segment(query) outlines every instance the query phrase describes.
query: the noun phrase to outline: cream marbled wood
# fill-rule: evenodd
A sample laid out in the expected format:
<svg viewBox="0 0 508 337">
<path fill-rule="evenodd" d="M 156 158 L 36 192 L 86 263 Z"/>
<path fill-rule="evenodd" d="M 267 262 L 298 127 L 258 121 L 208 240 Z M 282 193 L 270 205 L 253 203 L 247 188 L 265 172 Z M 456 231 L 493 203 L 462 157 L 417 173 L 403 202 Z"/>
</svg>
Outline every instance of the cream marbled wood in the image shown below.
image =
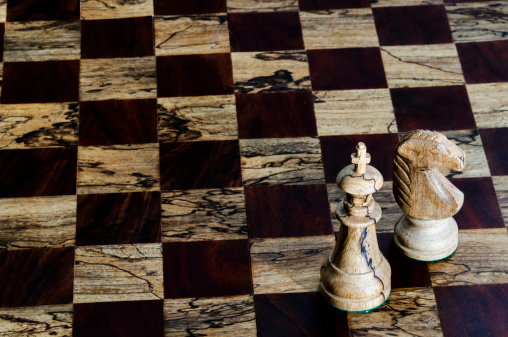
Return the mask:
<svg viewBox="0 0 508 337">
<path fill-rule="evenodd" d="M 366 152 L 366 145 L 359 142 L 356 154 L 352 154 L 352 164 L 343 169 L 337 176 L 337 185 L 348 194 L 346 199 L 337 206 L 336 214 L 341 224 L 339 231 L 336 236 L 336 243 L 334 249 L 322 264 L 320 290 L 325 299 L 331 304 L 339 309 L 352 312 L 365 311 L 378 307 L 388 298 L 391 288 L 391 268 L 381 252 L 377 241 L 375 225 L 381 217 L 381 208 L 374 200 L 372 194 L 380 189 L 383 183 L 383 178 L 379 171 L 368 164 L 371 156 Z"/>
</svg>

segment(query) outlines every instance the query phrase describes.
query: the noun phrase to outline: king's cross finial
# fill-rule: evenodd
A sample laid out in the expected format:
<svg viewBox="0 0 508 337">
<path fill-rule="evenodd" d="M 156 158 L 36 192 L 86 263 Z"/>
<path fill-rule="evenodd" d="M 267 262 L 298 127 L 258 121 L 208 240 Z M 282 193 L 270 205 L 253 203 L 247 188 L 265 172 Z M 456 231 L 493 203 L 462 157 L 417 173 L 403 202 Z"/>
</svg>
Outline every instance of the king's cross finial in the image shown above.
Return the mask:
<svg viewBox="0 0 508 337">
<path fill-rule="evenodd" d="M 365 173 L 366 169 L 366 165 L 370 163 L 371 159 L 370 154 L 367 153 L 366 147 L 364 143 L 363 142 L 359 142 L 356 148 L 356 154 L 353 153 L 351 156 L 353 165 L 354 164 L 356 164 L 356 173 L 361 175 Z"/>
</svg>

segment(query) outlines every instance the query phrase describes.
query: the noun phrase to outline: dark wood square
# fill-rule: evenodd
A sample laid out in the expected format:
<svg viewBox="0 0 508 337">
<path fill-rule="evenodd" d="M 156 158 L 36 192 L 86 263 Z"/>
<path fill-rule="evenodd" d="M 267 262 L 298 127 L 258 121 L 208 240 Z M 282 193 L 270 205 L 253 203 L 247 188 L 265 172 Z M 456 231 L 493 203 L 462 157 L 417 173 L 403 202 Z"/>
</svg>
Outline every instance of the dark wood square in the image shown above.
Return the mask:
<svg viewBox="0 0 508 337">
<path fill-rule="evenodd" d="M 230 34 L 231 51 L 236 52 L 265 51 L 286 50 L 293 50 L 304 49 L 302 33 L 298 12 L 275 12 L 271 13 L 238 13 L 228 14 L 228 23 Z"/>
<path fill-rule="evenodd" d="M 161 197 L 159 192 L 135 192 L 137 193 L 113 194 L 98 194 L 78 195 L 77 204 L 76 246 L 146 243 L 155 243 L 161 241 Z"/>
<path fill-rule="evenodd" d="M 137 57 L 150 56 L 154 55 L 153 17 L 136 17 L 134 18 L 108 19 L 98 20 L 81 20 L 81 56 L 83 59 L 106 58 Z"/>
<path fill-rule="evenodd" d="M 230 240 L 228 241 L 172 242 L 163 244 L 164 286 L 164 293 L 166 298 L 211 297 L 248 294 L 252 293 L 251 275 L 248 240 Z"/>
<path fill-rule="evenodd" d="M 79 125 L 79 145 L 83 146 L 153 143 L 158 142 L 157 119 L 157 103 L 156 99 L 141 99 L 137 100 L 117 100 L 95 101 L 80 102 Z"/>
<path fill-rule="evenodd" d="M 259 337 L 286 336 L 302 336 L 325 337 L 331 336 L 342 337 L 350 337 L 347 317 L 347 313 L 339 310 L 333 307 L 325 301 L 319 293 L 288 293 L 286 294 L 263 294 L 254 296 L 257 328 Z"/>
<path fill-rule="evenodd" d="M 23 250 L 0 251 L 0 290 L 0 307 L 10 307 L 33 306 L 72 303 L 73 297 L 74 253 L 74 248 L 54 248 Z"/>
<path fill-rule="evenodd" d="M 351 164 L 351 154 L 355 153 L 358 142 L 364 142 L 367 147 L 367 151 L 371 156 L 371 165 L 380 171 L 385 181 L 392 181 L 393 156 L 393 152 L 399 140 L 397 134 L 367 134 L 365 135 L 324 136 L 320 136 L 321 147 L 325 173 L 325 179 L 327 183 L 335 183 L 337 175 L 343 168 Z"/>
<path fill-rule="evenodd" d="M 38 196 L 71 195 L 76 194 L 77 148 L 44 148 L 42 149 L 0 150 L 0 197 L 27 197 Z"/>
<path fill-rule="evenodd" d="M 80 20 L 80 0 L 8 0 L 7 3 L 7 16 L 6 18 L 8 22 L 21 21 L 33 21 L 56 20 Z"/>
<path fill-rule="evenodd" d="M 240 94 L 236 95 L 236 105 L 238 120 L 239 138 L 267 138 L 296 137 L 317 136 L 317 131 L 316 122 L 314 114 L 312 92 L 294 92 L 292 93 L 272 93 L 250 94 Z"/>
<path fill-rule="evenodd" d="M 325 185 L 278 185 L 276 186 L 245 187 L 246 208 L 250 238 L 266 238 L 310 236 L 329 235 L 333 233 L 330 216 L 330 209 Z"/>
<path fill-rule="evenodd" d="M 161 186 L 161 190 L 178 189 L 189 189 L 231 187 L 242 187 L 239 145 L 237 140 L 229 141 L 209 141 L 160 143 L 160 164 Z"/>
<path fill-rule="evenodd" d="M 0 62 L 3 62 L 4 42 L 5 28 L 5 23 L 0 23 Z"/>
<path fill-rule="evenodd" d="M 508 68 L 506 60 L 508 59 L 508 40 L 500 41 L 477 42 L 465 43 L 460 43 L 456 45 L 464 76 L 466 83 L 470 84 L 479 83 L 504 82 L 508 82 Z"/>
<path fill-rule="evenodd" d="M 307 51 L 312 86 L 313 90 L 337 90 L 387 88 L 387 83 L 381 57 L 380 50 L 377 46 L 368 48 L 362 48 L 311 50 Z"/>
<path fill-rule="evenodd" d="M 154 9 L 155 15 L 178 15 L 201 14 L 222 13 L 226 13 L 226 0 L 170 0 L 172 1 L 164 0 L 153 0 L 154 5 Z"/>
<path fill-rule="evenodd" d="M 388 261 L 390 265 L 392 273 L 391 278 L 391 285 L 392 289 L 399 288 L 430 287 L 431 283 L 428 267 L 426 262 L 418 261 L 408 258 L 399 251 L 393 242 L 394 233 L 378 233 L 377 235 L 379 247 L 384 256 Z"/>
<path fill-rule="evenodd" d="M 453 43 L 452 37 L 445 9 L 443 5 L 424 5 L 422 6 L 384 7 L 373 8 L 374 17 L 380 45 L 384 46 L 403 45 L 418 45 L 448 43 Z"/>
<path fill-rule="evenodd" d="M 196 96 L 229 94 L 233 93 L 232 63 L 230 54 L 203 54 L 201 55 L 183 55 L 165 56 L 157 57 L 157 87 L 158 97 Z"/>
<path fill-rule="evenodd" d="M 508 336 L 508 299 L 508 284 L 492 284 L 488 285 L 477 285 L 442 287 L 435 287 L 434 290 L 442 328 L 445 336 Z"/>
<path fill-rule="evenodd" d="M 72 335 L 75 337 L 86 337 L 90 336 L 99 337 L 109 337 L 113 336 L 132 337 L 164 337 L 163 300 L 151 300 L 149 301 L 108 302 L 102 303 L 90 303 L 74 304 L 73 330 Z"/>
<path fill-rule="evenodd" d="M 425 129 L 441 131 L 476 129 L 476 124 L 465 86 L 444 86 L 440 87 L 406 88 L 390 89 L 398 129 L 401 133 L 417 129 Z"/>
<path fill-rule="evenodd" d="M 464 193 L 464 203 L 460 211 L 454 216 L 460 230 L 471 229 L 494 228 L 505 228 L 505 225 L 491 177 L 478 177 L 474 178 L 458 178 L 450 180 L 458 189 Z M 467 169 L 467 157 L 466 159 L 466 171 Z"/>
<path fill-rule="evenodd" d="M 495 128 L 491 129 L 480 129 L 480 134 L 487 159 L 491 174 L 497 176 L 508 175 L 508 128 Z"/>
<path fill-rule="evenodd" d="M 299 6 L 300 10 L 304 11 L 319 10 L 342 9 L 353 8 L 366 8 L 370 7 L 370 0 L 339 0 L 341 1 L 333 0 L 299 0 Z"/>
<path fill-rule="evenodd" d="M 79 76 L 80 60 L 73 61 L 56 61 L 34 62 L 5 62 L 3 70 L 2 95 L 1 100 L 2 104 L 29 103 L 66 102 L 77 102 L 79 95 Z"/>
</svg>

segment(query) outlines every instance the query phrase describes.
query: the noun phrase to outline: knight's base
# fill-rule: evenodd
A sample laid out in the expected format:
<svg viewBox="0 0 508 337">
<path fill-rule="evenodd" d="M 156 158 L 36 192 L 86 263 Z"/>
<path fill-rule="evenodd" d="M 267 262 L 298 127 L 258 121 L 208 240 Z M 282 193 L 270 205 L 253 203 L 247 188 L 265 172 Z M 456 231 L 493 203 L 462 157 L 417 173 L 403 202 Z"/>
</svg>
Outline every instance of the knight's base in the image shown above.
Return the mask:
<svg viewBox="0 0 508 337">
<path fill-rule="evenodd" d="M 390 284 L 385 288 L 382 293 L 375 297 L 366 299 L 358 300 L 354 300 L 340 297 L 329 292 L 325 287 L 321 281 L 320 284 L 320 291 L 325 300 L 333 306 L 338 309 L 343 311 L 352 312 L 365 312 L 370 311 L 377 308 L 383 304 L 388 298 L 390 294 L 391 290 Z"/>
<path fill-rule="evenodd" d="M 447 258 L 455 252 L 458 246 L 458 227 L 455 220 L 452 217 L 440 220 L 434 220 L 428 221 L 416 219 L 404 214 L 394 228 L 394 243 L 399 250 L 405 255 L 415 260 L 428 262 L 437 261 Z"/>
</svg>

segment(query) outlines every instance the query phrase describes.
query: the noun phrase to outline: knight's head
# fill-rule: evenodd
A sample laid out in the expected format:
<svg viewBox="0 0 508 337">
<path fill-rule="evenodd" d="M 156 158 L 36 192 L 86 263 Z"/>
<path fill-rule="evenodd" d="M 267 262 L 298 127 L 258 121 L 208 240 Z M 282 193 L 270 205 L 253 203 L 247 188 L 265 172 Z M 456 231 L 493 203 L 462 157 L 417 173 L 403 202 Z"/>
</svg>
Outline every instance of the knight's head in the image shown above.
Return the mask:
<svg viewBox="0 0 508 337">
<path fill-rule="evenodd" d="M 405 134 L 396 148 L 395 153 L 406 159 L 406 161 L 412 163 L 413 166 L 421 168 L 428 169 L 438 166 L 446 167 L 455 171 L 460 171 L 464 168 L 465 162 L 465 155 L 464 151 L 440 133 L 426 130 L 415 130 Z"/>
</svg>

